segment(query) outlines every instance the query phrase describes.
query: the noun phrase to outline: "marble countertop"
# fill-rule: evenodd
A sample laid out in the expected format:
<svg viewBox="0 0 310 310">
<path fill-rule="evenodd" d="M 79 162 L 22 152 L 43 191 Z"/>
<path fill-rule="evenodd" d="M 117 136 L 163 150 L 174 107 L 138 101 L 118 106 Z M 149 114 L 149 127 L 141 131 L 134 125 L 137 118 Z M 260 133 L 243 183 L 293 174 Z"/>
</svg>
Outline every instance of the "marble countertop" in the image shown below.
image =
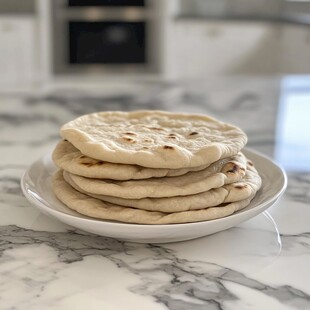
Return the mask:
<svg viewBox="0 0 310 310">
<path fill-rule="evenodd" d="M 298 128 L 305 132 L 310 128 L 304 120 L 310 101 L 310 79 L 263 78 L 227 78 L 194 82 L 149 84 L 109 94 L 70 90 L 41 95 L 31 95 L 16 97 L 0 97 L 0 272 L 0 309 L 150 309 L 175 309 L 310 309 L 310 193 L 309 144 L 309 136 L 298 133 Z M 288 188 L 279 202 L 267 211 L 236 227 L 207 237 L 184 242 L 164 244 L 140 244 L 120 241 L 78 231 L 42 214 L 25 199 L 20 188 L 20 179 L 27 166 L 39 157 L 52 150 L 59 138 L 58 131 L 61 124 L 81 114 L 102 110 L 131 110 L 143 108 L 206 113 L 240 126 L 248 134 L 249 140 L 248 146 L 278 160 L 286 167 L 288 175 Z M 295 146 L 290 139 L 296 129 L 297 141 Z M 294 104 L 293 113 L 288 113 Z"/>
</svg>

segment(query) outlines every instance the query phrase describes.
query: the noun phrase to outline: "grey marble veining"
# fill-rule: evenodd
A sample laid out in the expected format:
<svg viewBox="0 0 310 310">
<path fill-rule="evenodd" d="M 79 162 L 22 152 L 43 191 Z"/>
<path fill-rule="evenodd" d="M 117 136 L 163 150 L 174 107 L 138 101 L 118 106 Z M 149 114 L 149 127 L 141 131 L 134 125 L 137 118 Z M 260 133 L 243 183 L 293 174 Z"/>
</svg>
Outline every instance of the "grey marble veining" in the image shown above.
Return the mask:
<svg viewBox="0 0 310 310">
<path fill-rule="evenodd" d="M 289 171 L 288 189 L 282 199 L 266 213 L 258 216 L 234 228 L 207 237 L 185 242 L 166 244 L 137 244 L 93 235 L 73 229 L 39 212 L 23 197 L 19 183 L 23 172 L 32 162 L 52 149 L 59 139 L 58 131 L 61 124 L 81 114 L 104 110 L 159 109 L 182 112 L 206 113 L 240 126 L 248 134 L 249 140 L 248 146 L 272 157 L 277 141 L 276 137 L 281 83 L 279 78 L 229 78 L 217 80 L 146 84 L 146 89 L 107 95 L 76 90 L 56 92 L 44 95 L 35 95 L 16 98 L 0 97 L 0 303 L 0 309 L 171 309 L 310 309 L 310 198 L 309 194 L 310 173 Z"/>
<path fill-rule="evenodd" d="M 307 204 L 310 200 L 310 174 L 308 173 L 301 173 L 295 174 L 289 173 L 289 180 L 287 189 L 286 194 L 288 198 L 289 199 L 293 201 L 299 202 Z"/>
<path fill-rule="evenodd" d="M 113 239 L 87 235 L 76 231 L 61 233 L 28 230 L 11 225 L 0 228 L 1 238 L 0 252 L 3 256 L 5 252 L 14 249 L 38 247 L 44 245 L 53 248 L 60 263 L 71 264 L 81 261 L 90 256 L 94 256 L 99 259 L 102 257 L 110 261 L 119 268 L 138 276 L 141 282 L 137 285 L 127 288 L 134 293 L 153 297 L 158 303 L 166 305 L 168 309 L 203 309 L 207 307 L 213 309 L 221 309 L 223 304 L 236 301 L 242 302 L 239 296 L 228 289 L 225 284 L 230 283 L 255 290 L 282 303 L 290 305 L 299 309 L 307 309 L 310 301 L 310 295 L 289 285 L 274 286 L 265 284 L 235 270 L 201 260 L 190 260 L 179 258 L 176 252 L 165 246 L 155 245 L 145 245 L 121 242 Z M 32 288 L 35 292 L 53 279 L 52 274 L 57 277 L 53 271 L 50 279 L 46 279 L 46 282 L 28 277 L 22 279 L 27 285 L 31 283 Z M 179 300 L 183 294 L 186 300 Z M 163 272 L 165 277 L 160 276 Z"/>
</svg>

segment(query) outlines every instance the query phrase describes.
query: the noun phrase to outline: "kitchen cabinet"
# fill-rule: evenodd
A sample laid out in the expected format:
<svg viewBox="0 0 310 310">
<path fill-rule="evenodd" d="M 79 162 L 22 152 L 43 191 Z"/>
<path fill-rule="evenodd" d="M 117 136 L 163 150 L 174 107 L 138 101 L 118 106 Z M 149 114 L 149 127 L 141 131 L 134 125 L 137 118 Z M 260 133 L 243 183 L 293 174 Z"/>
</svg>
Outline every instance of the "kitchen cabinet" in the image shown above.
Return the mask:
<svg viewBox="0 0 310 310">
<path fill-rule="evenodd" d="M 223 20 L 189 19 L 179 18 L 171 28 L 169 52 L 169 73 L 171 77 L 184 78 L 200 78 L 212 75 L 235 75 L 296 74 L 310 72 L 310 29 L 306 26 L 272 22 Z"/>
<path fill-rule="evenodd" d="M 281 49 L 282 50 L 281 57 L 281 73 L 296 74 L 296 73 L 305 74 L 309 74 L 310 70 L 310 26 L 288 25 L 283 26 L 283 35 Z"/>
<path fill-rule="evenodd" d="M 31 86 L 35 83 L 36 70 L 38 64 L 35 62 L 37 52 L 35 36 L 35 22 L 34 18 L 26 16 L 10 17 L 4 16 L 0 16 L 0 90 L 4 90 L 4 91 L 13 89 L 18 90 Z"/>
</svg>

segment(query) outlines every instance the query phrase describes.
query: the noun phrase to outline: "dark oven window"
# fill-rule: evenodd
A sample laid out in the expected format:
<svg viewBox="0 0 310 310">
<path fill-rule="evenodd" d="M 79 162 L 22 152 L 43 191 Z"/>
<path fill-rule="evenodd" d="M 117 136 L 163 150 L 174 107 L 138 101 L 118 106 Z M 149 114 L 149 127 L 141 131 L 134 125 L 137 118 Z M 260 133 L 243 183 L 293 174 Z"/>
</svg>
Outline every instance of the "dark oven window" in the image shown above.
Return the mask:
<svg viewBox="0 0 310 310">
<path fill-rule="evenodd" d="M 144 6 L 144 0 L 68 0 L 68 6 Z"/>
<path fill-rule="evenodd" d="M 69 23 L 69 64 L 121 64 L 144 63 L 146 62 L 145 22 L 81 22 L 73 21 Z"/>
</svg>

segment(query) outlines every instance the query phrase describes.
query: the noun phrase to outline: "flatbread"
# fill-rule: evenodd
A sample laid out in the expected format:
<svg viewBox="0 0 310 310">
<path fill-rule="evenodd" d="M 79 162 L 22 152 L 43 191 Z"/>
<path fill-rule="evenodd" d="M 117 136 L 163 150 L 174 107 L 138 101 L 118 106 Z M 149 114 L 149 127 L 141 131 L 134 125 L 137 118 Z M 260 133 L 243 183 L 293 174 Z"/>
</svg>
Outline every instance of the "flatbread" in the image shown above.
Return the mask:
<svg viewBox="0 0 310 310">
<path fill-rule="evenodd" d="M 183 175 L 190 171 L 197 171 L 205 169 L 208 165 L 181 169 L 164 169 L 148 168 L 136 165 L 119 164 L 115 163 L 103 162 L 103 161 L 91 158 L 83 154 L 68 141 L 63 140 L 58 143 L 53 153 L 53 160 L 58 167 L 73 174 L 74 174 L 90 178 L 95 178 L 119 180 L 144 179 L 155 177 L 169 177 Z"/>
<path fill-rule="evenodd" d="M 87 178 L 79 176 L 66 172 L 77 185 L 86 192 L 94 194 L 105 195 L 130 199 L 139 199 L 147 197 L 159 198 L 163 197 L 184 196 L 205 192 L 213 188 L 217 188 L 227 184 L 239 181 L 245 176 L 247 159 L 242 153 L 217 161 L 202 171 L 190 172 L 181 176 L 166 178 L 152 178 L 144 180 L 117 181 L 113 180 Z"/>
<path fill-rule="evenodd" d="M 247 171 L 245 176 L 241 181 L 223 186 L 223 187 L 212 189 L 208 191 L 194 195 L 162 198 L 125 199 L 117 197 L 102 195 L 91 194 L 84 191 L 76 184 L 74 182 L 68 174 L 63 175 L 66 182 L 70 184 L 73 188 L 82 193 L 101 200 L 122 206 L 130 207 L 150 211 L 158 211 L 166 213 L 178 212 L 203 209 L 209 207 L 219 206 L 220 204 L 234 202 L 246 199 L 256 194 L 256 192 L 261 188 L 261 179 L 253 165 L 248 165 Z"/>
<path fill-rule="evenodd" d="M 55 175 L 53 179 L 53 190 L 58 199 L 68 207 L 84 215 L 99 219 L 120 221 L 121 222 L 143 224 L 170 224 L 196 222 L 216 219 L 228 216 L 246 207 L 251 201 L 252 197 L 241 201 L 222 205 L 221 206 L 199 210 L 171 213 L 154 212 L 119 206 L 90 197 L 75 190 L 64 180 L 61 169 Z"/>
<path fill-rule="evenodd" d="M 186 114 L 176 114 L 160 111 L 136 111 L 134 112 L 102 112 L 85 115 L 67 123 L 61 129 L 60 133 L 62 137 L 70 142 L 85 155 L 102 161 L 143 166 L 153 168 L 161 168 L 176 169 L 208 165 L 222 158 L 228 157 L 237 153 L 243 148 L 247 141 L 246 135 L 240 128 L 217 120 L 206 115 Z"/>
</svg>

